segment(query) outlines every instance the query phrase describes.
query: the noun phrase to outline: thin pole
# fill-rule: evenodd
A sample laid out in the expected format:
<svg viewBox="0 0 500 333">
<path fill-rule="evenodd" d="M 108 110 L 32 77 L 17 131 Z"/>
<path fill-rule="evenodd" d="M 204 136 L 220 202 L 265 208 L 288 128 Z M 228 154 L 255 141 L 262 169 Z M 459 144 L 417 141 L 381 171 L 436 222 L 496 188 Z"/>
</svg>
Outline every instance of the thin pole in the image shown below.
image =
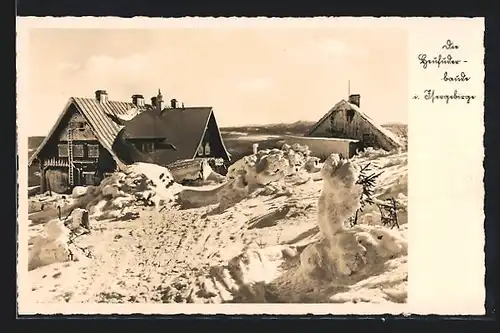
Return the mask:
<svg viewBox="0 0 500 333">
<path fill-rule="evenodd" d="M 350 80 L 348 80 L 348 98 L 350 95 Z"/>
</svg>

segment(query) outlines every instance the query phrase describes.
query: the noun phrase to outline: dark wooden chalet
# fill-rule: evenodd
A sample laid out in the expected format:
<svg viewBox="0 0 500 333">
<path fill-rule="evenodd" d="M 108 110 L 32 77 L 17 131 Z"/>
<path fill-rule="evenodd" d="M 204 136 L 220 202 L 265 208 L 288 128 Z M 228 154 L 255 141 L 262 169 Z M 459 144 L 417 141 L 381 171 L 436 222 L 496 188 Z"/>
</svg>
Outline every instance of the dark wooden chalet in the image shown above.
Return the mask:
<svg viewBox="0 0 500 333">
<path fill-rule="evenodd" d="M 168 107 L 162 109 L 159 116 L 163 127 L 168 135 L 169 142 L 177 148 L 176 150 L 165 150 L 160 152 L 157 160 L 158 164 L 166 165 L 178 160 L 198 158 L 222 158 L 225 162 L 230 162 L 230 156 L 224 144 L 215 116 L 214 111 L 212 107 L 187 107 L 179 106 L 174 98 Z"/>
<path fill-rule="evenodd" d="M 224 143 L 212 107 L 189 107 L 179 106 L 176 100 L 172 99 L 170 105 L 164 108 L 161 92 L 157 96 L 152 98 L 152 104 L 158 107 L 147 108 L 147 112 L 141 112 L 129 121 L 121 121 L 118 117 L 113 120 L 124 127 L 115 140 L 114 151 L 121 151 L 122 160 L 127 164 L 139 161 L 158 164 L 165 166 L 179 160 L 187 160 L 197 158 L 219 158 L 227 162 L 231 160 Z"/>
<path fill-rule="evenodd" d="M 174 99 L 168 108 L 164 108 L 161 93 L 151 99 L 152 104 L 145 104 L 143 95 L 134 95 L 131 102 L 110 101 L 106 92 L 98 89 L 95 98 L 71 97 L 66 106 L 48 135 L 29 159 L 29 167 L 37 160 L 39 166 L 41 191 L 51 190 L 60 193 L 66 192 L 78 185 L 96 185 L 108 174 L 135 162 L 145 162 L 166 165 L 179 159 L 193 158 L 197 156 L 210 157 L 220 157 L 229 162 L 229 155 L 225 148 L 211 108 L 178 108 Z"/>
</svg>

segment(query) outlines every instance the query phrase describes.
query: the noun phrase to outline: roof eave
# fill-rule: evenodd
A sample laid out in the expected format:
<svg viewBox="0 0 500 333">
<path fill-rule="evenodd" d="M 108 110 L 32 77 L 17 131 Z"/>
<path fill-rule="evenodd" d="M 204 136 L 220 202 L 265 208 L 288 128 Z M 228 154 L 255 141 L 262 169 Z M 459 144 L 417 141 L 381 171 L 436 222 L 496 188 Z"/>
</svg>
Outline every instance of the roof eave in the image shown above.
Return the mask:
<svg viewBox="0 0 500 333">
<path fill-rule="evenodd" d="M 389 141 L 391 142 L 391 144 L 397 148 L 402 147 L 402 143 L 399 140 L 396 135 L 390 132 L 390 130 L 383 128 L 383 126 L 377 123 L 372 119 L 365 113 L 361 111 L 360 107 L 354 104 L 349 103 L 350 107 L 361 115 L 361 117 L 371 124 L 371 126 L 381 134 Z"/>
<path fill-rule="evenodd" d="M 163 140 L 169 138 L 166 136 L 124 136 L 124 139 L 131 140 Z"/>
<path fill-rule="evenodd" d="M 225 153 L 228 160 L 231 160 L 231 156 L 225 145 L 220 129 L 217 122 L 213 108 L 211 108 L 210 115 L 210 117 L 214 116 L 214 120 L 217 127 L 217 130 L 219 137 L 221 143 Z"/>
<path fill-rule="evenodd" d="M 337 103 L 316 123 L 306 135 L 310 135 L 327 119 L 341 104 L 346 103 L 348 103 L 343 99 Z"/>
<path fill-rule="evenodd" d="M 193 154 L 193 155 L 192 159 L 196 158 L 198 150 L 200 146 L 201 145 L 209 124 L 211 117 L 213 117 L 216 125 L 219 138 L 225 154 L 228 160 L 230 160 L 230 155 L 224 143 L 216 118 L 212 107 L 210 107 L 210 110 L 209 115 L 206 122 L 203 133 L 201 135 L 200 140 Z"/>
<path fill-rule="evenodd" d="M 114 151 L 113 150 L 113 146 L 111 143 L 111 147 L 107 148 L 105 144 L 103 144 L 103 140 L 98 133 L 98 131 L 94 128 L 94 124 L 89 119 L 86 115 L 81 109 L 79 105 L 75 101 L 75 105 L 78 110 L 83 117 L 84 117 L 86 121 L 89 125 L 93 133 L 97 139 L 101 144 L 110 154 L 112 158 L 116 163 L 117 168 L 120 170 L 125 170 L 126 166 L 126 164 L 119 158 L 118 154 Z M 116 136 L 114 139 L 116 140 Z M 119 135 L 118 133 L 117 136 Z"/>
<path fill-rule="evenodd" d="M 28 162 L 28 166 L 32 166 L 31 165 L 35 159 L 38 159 L 38 155 L 45 146 L 59 126 L 62 120 L 68 111 L 70 106 L 74 103 L 74 98 L 70 97 L 66 105 L 48 134 L 37 148 L 30 158 Z"/>
<path fill-rule="evenodd" d="M 191 158 L 192 159 L 194 159 L 197 155 L 197 153 L 203 141 L 205 134 L 207 130 L 210 119 L 212 115 L 212 109 L 210 109 L 210 111 L 204 126 L 203 132 L 201 133 L 199 141 L 195 149 Z"/>
</svg>

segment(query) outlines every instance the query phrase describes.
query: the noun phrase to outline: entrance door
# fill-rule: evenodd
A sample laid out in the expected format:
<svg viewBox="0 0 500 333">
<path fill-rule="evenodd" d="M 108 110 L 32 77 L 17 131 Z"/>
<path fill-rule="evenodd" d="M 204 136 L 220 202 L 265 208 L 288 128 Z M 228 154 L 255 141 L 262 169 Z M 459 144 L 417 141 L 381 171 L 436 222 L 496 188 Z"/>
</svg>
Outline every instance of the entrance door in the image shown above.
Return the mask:
<svg viewBox="0 0 500 333">
<path fill-rule="evenodd" d="M 82 175 L 82 180 L 85 186 L 86 185 L 94 185 L 95 180 L 94 177 L 94 172 L 83 172 Z"/>
</svg>

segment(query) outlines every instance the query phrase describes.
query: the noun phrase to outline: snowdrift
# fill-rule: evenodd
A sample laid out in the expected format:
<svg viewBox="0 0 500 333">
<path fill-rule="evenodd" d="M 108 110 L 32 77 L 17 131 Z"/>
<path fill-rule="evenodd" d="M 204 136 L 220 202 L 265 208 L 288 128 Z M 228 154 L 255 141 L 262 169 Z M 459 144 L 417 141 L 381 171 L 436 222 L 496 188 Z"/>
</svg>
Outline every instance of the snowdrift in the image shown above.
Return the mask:
<svg viewBox="0 0 500 333">
<path fill-rule="evenodd" d="M 59 295 L 51 296 L 47 279 L 39 281 L 36 299 L 57 299 L 71 290 L 79 301 L 100 301 L 103 293 L 122 295 L 113 301 L 204 303 L 239 302 L 352 302 L 405 302 L 407 293 L 407 173 L 407 153 L 368 150 L 350 160 L 344 160 L 333 154 L 322 164 L 302 145 L 285 146 L 281 149 L 261 150 L 236 162 L 229 168 L 225 182 L 219 186 L 188 187 L 177 183 L 168 168 L 145 163 L 138 163 L 105 179 L 99 186 L 77 187 L 69 198 L 55 197 L 45 201 L 45 209 L 37 219 L 49 221 L 42 232 L 30 240 L 30 269 L 83 257 L 82 252 L 70 239 L 91 230 L 105 230 L 86 235 L 84 244 L 93 244 L 96 256 L 91 259 L 85 281 L 80 280 L 77 286 L 57 287 Z M 360 187 L 357 183 L 361 167 L 371 163 L 378 172 L 383 171 L 377 182 L 375 202 L 380 203 L 389 198 L 397 199 L 399 226 L 392 228 L 383 225 L 381 214 L 374 203 L 360 210 L 357 226 L 346 223 L 360 206 Z M 58 218 L 56 206 L 66 202 Z M 160 214 L 140 206 L 155 206 Z M 211 213 L 212 205 L 219 209 Z M 107 221 L 125 221 L 112 224 Z M 36 213 L 29 216 L 35 221 Z M 45 274 L 42 267 L 37 273 Z"/>
<path fill-rule="evenodd" d="M 336 155 L 331 155 L 321 169 L 323 185 L 318 201 L 317 230 L 306 237 L 299 238 L 287 244 L 271 246 L 262 248 L 256 247 L 248 248 L 224 265 L 213 266 L 208 277 L 200 278 L 196 286 L 197 291 L 191 295 L 190 302 L 221 302 L 392 302 L 400 303 L 406 301 L 408 243 L 405 236 L 406 226 L 400 230 L 392 229 L 379 225 L 360 224 L 353 227 L 346 227 L 346 221 L 359 208 L 360 186 L 356 184 L 359 169 L 355 163 L 341 159 Z"/>
<path fill-rule="evenodd" d="M 221 212 L 231 207 L 245 199 L 254 197 L 260 194 L 290 195 L 290 187 L 313 179 L 313 174 L 320 170 L 318 158 L 310 156 L 310 150 L 305 146 L 295 145 L 285 145 L 280 149 L 267 149 L 258 151 L 254 145 L 254 154 L 242 158 L 229 167 L 226 177 L 228 181 L 218 187 L 207 190 L 195 189 L 186 189 L 179 193 L 178 201 L 183 208 L 193 208 L 219 204 L 213 212 Z"/>
<path fill-rule="evenodd" d="M 78 208 L 73 210 L 71 216 L 64 221 L 57 219 L 52 220 L 47 223 L 40 234 L 31 239 L 28 245 L 28 270 L 32 270 L 36 268 L 54 263 L 81 259 L 81 251 L 72 242 L 73 237 L 80 235 L 90 230 L 88 211 Z"/>
<path fill-rule="evenodd" d="M 159 209 L 165 204 L 173 203 L 178 192 L 182 190 L 182 186 L 176 183 L 168 169 L 155 164 L 143 163 L 136 163 L 127 167 L 126 172 L 117 172 L 106 178 L 97 186 L 90 186 L 86 187 L 80 186 L 74 188 L 71 198 L 62 200 L 60 195 L 49 201 L 60 205 L 60 218 L 69 214 L 76 208 L 83 208 L 88 210 L 94 219 L 126 219 L 132 217 L 131 207 L 138 205 L 155 206 Z M 42 223 L 57 217 L 58 213 L 57 209 L 53 206 L 50 210 L 43 210 L 28 217 L 34 223 Z"/>
<path fill-rule="evenodd" d="M 72 261 L 73 253 L 79 252 L 74 248 L 70 250 L 70 236 L 80 227 L 91 229 L 89 220 L 102 220 L 106 219 L 121 220 L 128 220 L 138 218 L 140 214 L 132 208 L 138 205 L 156 206 L 158 210 L 163 205 L 173 203 L 176 195 L 182 187 L 174 181 L 168 169 L 157 165 L 144 163 L 137 163 L 128 167 L 127 172 L 118 172 L 104 179 L 99 186 L 75 187 L 72 192 L 72 198 L 68 199 L 58 196 L 49 203 L 62 205 L 65 199 L 69 204 L 64 207 L 54 208 L 30 216 L 30 220 L 35 223 L 40 223 L 49 220 L 41 233 L 32 239 L 29 258 L 29 270 L 56 262 Z"/>
</svg>

